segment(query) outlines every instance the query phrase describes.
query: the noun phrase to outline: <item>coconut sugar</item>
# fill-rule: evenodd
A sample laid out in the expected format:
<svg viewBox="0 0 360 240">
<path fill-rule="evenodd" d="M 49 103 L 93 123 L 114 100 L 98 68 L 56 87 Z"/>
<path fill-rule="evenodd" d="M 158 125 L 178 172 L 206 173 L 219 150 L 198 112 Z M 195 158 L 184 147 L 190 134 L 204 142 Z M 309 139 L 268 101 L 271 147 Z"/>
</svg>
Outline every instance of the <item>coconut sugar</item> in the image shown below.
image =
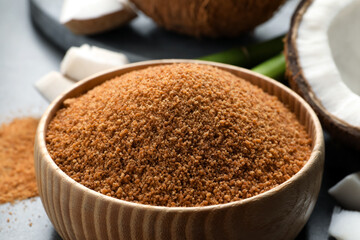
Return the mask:
<svg viewBox="0 0 360 240">
<path fill-rule="evenodd" d="M 35 136 L 37 125 L 39 120 L 31 117 L 26 117 L 24 118 L 17 118 L 6 124 L 2 124 L 0 127 L 0 203 L 11 202 L 15 200 L 19 200 L 37 196 L 38 192 L 36 182 L 34 166 L 34 151 L 33 149 Z"/>
<path fill-rule="evenodd" d="M 230 73 L 207 65 L 182 63 L 152 67 L 128 73 L 105 82 L 80 97 L 66 100 L 49 125 L 46 136 L 47 149 L 55 163 L 67 174 L 76 181 L 91 189 L 106 195 L 128 201 L 150 205 L 191 207 L 226 203 L 254 196 L 271 189 L 287 180 L 301 169 L 309 158 L 311 151 L 311 141 L 304 128 L 297 120 L 295 115 L 275 97 L 264 92 L 259 88 Z"/>
</svg>

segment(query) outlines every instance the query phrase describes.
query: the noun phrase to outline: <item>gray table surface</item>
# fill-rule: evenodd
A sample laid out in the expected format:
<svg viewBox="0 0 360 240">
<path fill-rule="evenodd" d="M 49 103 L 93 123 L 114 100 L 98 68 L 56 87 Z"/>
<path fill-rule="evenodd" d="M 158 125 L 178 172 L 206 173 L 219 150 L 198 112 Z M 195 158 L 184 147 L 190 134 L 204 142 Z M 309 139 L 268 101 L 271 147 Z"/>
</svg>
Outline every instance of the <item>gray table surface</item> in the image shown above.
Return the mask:
<svg viewBox="0 0 360 240">
<path fill-rule="evenodd" d="M 40 116 L 48 104 L 33 87 L 34 82 L 42 76 L 50 71 L 59 69 L 59 65 L 65 50 L 58 44 L 53 44 L 38 30 L 32 25 L 29 9 L 29 2 L 25 0 L 18 0 L 10 1 L 0 0 L 0 71 L 2 75 L 0 82 L 0 122 L 9 121 L 12 117 L 27 116 Z M 317 204 L 309 221 L 297 239 L 328 239 L 327 232 L 332 210 L 336 203 L 327 193 L 327 189 L 348 174 L 360 169 L 360 153 L 339 144 L 333 140 L 325 133 L 326 149 L 326 162 L 322 187 Z M 0 204 L 0 239 L 40 239 L 60 239 L 47 216 L 38 197 L 18 202 L 14 204 Z M 261 26 L 250 36 L 244 36 L 243 42 L 250 41 L 260 41 L 286 32 L 290 20 L 290 16 L 298 0 L 289 0 L 288 4 L 269 22 Z M 102 36 L 91 38 L 83 38 L 79 43 L 83 41 L 92 43 L 96 42 L 103 43 Z M 150 23 L 147 19 L 141 19 L 133 24 L 141 24 L 141 20 Z M 156 38 L 164 34 L 161 29 Z M 132 52 L 130 47 L 124 51 Z M 145 52 L 144 58 L 150 58 Z M 109 46 L 113 49 L 117 46 Z M 226 44 L 226 48 L 231 47 Z M 136 57 L 140 54 L 136 52 Z"/>
<path fill-rule="evenodd" d="M 0 70 L 1 74 L 0 83 L 0 122 L 9 121 L 14 117 L 27 116 L 41 116 L 48 104 L 35 89 L 33 85 L 35 81 L 48 72 L 59 68 L 59 63 L 63 56 L 63 52 L 51 45 L 35 31 L 30 20 L 28 4 L 27 0 L 20 0 L 10 1 L 0 0 Z M 35 198 L 12 204 L 4 204 L 0 205 L 0 240 L 45 239 L 60 239 L 55 231 L 44 210 L 39 198 Z"/>
</svg>

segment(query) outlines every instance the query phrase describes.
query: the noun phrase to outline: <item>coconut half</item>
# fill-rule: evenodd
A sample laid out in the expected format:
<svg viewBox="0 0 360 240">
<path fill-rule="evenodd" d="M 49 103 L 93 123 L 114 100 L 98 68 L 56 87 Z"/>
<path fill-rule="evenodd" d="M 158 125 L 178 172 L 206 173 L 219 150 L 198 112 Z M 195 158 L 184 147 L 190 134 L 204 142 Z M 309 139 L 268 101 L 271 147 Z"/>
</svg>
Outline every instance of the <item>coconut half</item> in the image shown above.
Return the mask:
<svg viewBox="0 0 360 240">
<path fill-rule="evenodd" d="M 76 34 L 90 35 L 108 31 L 125 24 L 137 16 L 135 11 L 127 0 L 64 0 L 60 18 L 60 23 L 64 24 L 69 29 Z"/>
<path fill-rule="evenodd" d="M 142 0 L 131 0 L 135 5 L 158 24 L 169 30 L 198 37 L 202 36 L 219 37 L 224 36 L 231 37 L 250 30 L 269 19 L 273 14 L 285 0 L 238 0 L 236 1 L 228 0 Z"/>
<path fill-rule="evenodd" d="M 291 87 L 306 99 L 317 113 L 323 125 L 332 136 L 360 150 L 360 49 L 357 45 L 360 41 L 360 13 L 360 0 L 302 0 L 293 16 L 290 30 L 287 36 L 285 47 L 285 52 L 287 64 L 287 74 Z"/>
</svg>

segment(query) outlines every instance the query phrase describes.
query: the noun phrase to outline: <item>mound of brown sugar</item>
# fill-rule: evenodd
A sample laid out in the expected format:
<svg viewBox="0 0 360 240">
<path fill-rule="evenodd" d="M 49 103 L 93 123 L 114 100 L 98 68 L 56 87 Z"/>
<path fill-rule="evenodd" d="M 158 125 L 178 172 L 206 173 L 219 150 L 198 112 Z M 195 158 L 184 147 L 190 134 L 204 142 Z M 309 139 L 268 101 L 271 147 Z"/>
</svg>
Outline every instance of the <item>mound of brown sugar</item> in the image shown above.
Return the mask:
<svg viewBox="0 0 360 240">
<path fill-rule="evenodd" d="M 36 182 L 34 166 L 34 152 L 33 148 L 38 119 L 28 117 L 23 118 L 18 118 L 7 124 L 2 124 L 0 127 L 0 203 L 10 202 L 27 198 L 37 196 L 38 192 Z"/>
<path fill-rule="evenodd" d="M 284 182 L 301 169 L 309 157 L 311 150 L 311 140 L 294 115 L 276 98 L 265 93 L 257 87 L 229 73 L 211 66 L 192 64 L 175 64 L 154 67 L 132 72 L 110 80 L 79 97 L 65 101 L 64 107 L 59 110 L 49 126 L 46 137 L 48 151 L 60 168 L 72 178 L 87 187 L 106 195 L 133 202 L 162 206 L 201 206 L 225 203 L 250 197 L 266 191 Z"/>
</svg>

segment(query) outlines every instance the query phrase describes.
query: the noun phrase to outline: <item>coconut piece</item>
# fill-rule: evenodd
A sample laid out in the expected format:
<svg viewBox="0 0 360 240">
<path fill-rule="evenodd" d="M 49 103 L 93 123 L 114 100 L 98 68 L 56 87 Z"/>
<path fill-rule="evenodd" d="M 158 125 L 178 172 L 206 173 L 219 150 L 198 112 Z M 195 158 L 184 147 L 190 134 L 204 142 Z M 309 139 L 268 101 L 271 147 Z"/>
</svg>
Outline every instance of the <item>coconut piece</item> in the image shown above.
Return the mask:
<svg viewBox="0 0 360 240">
<path fill-rule="evenodd" d="M 131 0 L 135 5 L 158 24 L 166 29 L 193 36 L 205 36 L 216 37 L 225 36 L 232 37 L 253 29 L 258 25 L 268 20 L 285 0 L 239 0 L 235 1 L 225 0 L 182 0 L 178 1 L 160 0 Z"/>
<path fill-rule="evenodd" d="M 51 102 L 52 101 L 56 98 L 63 92 L 71 88 L 75 83 L 75 82 L 65 77 L 60 73 L 55 71 L 52 71 L 44 76 L 39 80 L 35 83 L 35 87 L 47 100 Z"/>
<path fill-rule="evenodd" d="M 360 74 L 360 69 L 357 65 L 360 60 L 360 51 L 357 46 L 360 39 L 360 32 L 356 30 L 360 23 L 360 16 L 358 12 L 360 8 L 360 2 L 355 0 L 345 0 L 341 1 L 331 0 L 303 0 L 299 5 L 292 19 L 291 28 L 286 40 L 287 75 L 289 78 L 291 87 L 306 99 L 317 113 L 323 125 L 332 136 L 360 150 L 360 82 L 358 78 Z"/>
<path fill-rule="evenodd" d="M 64 58 L 61 63 L 60 70 L 63 75 L 75 81 L 78 81 L 90 76 L 90 75 L 106 70 L 126 64 L 129 62 L 127 58 L 124 54 L 96 47 L 85 44 L 80 47 L 71 47 L 66 53 Z"/>
<path fill-rule="evenodd" d="M 127 0 L 65 0 L 63 4 L 62 10 L 60 18 L 60 22 L 76 34 L 95 34 L 111 30 L 127 23 L 138 15 L 137 14 Z"/>
<path fill-rule="evenodd" d="M 347 176 L 339 182 L 328 191 L 342 206 L 343 207 L 348 209 L 360 211 L 360 172 L 356 172 L 358 173 L 354 173 Z"/>
<path fill-rule="evenodd" d="M 124 54 L 85 44 L 80 47 L 70 47 L 61 63 L 61 73 L 53 71 L 43 77 L 34 84 L 36 88 L 47 100 L 52 101 L 63 92 L 72 87 L 75 82 L 91 76 L 93 74 L 126 64 L 128 60 Z"/>
<path fill-rule="evenodd" d="M 329 229 L 329 234 L 335 238 L 339 240 L 359 240 L 360 238 L 360 212 L 354 211 L 341 210 L 339 207 L 335 207 L 333 211 L 333 212 Z"/>
</svg>

